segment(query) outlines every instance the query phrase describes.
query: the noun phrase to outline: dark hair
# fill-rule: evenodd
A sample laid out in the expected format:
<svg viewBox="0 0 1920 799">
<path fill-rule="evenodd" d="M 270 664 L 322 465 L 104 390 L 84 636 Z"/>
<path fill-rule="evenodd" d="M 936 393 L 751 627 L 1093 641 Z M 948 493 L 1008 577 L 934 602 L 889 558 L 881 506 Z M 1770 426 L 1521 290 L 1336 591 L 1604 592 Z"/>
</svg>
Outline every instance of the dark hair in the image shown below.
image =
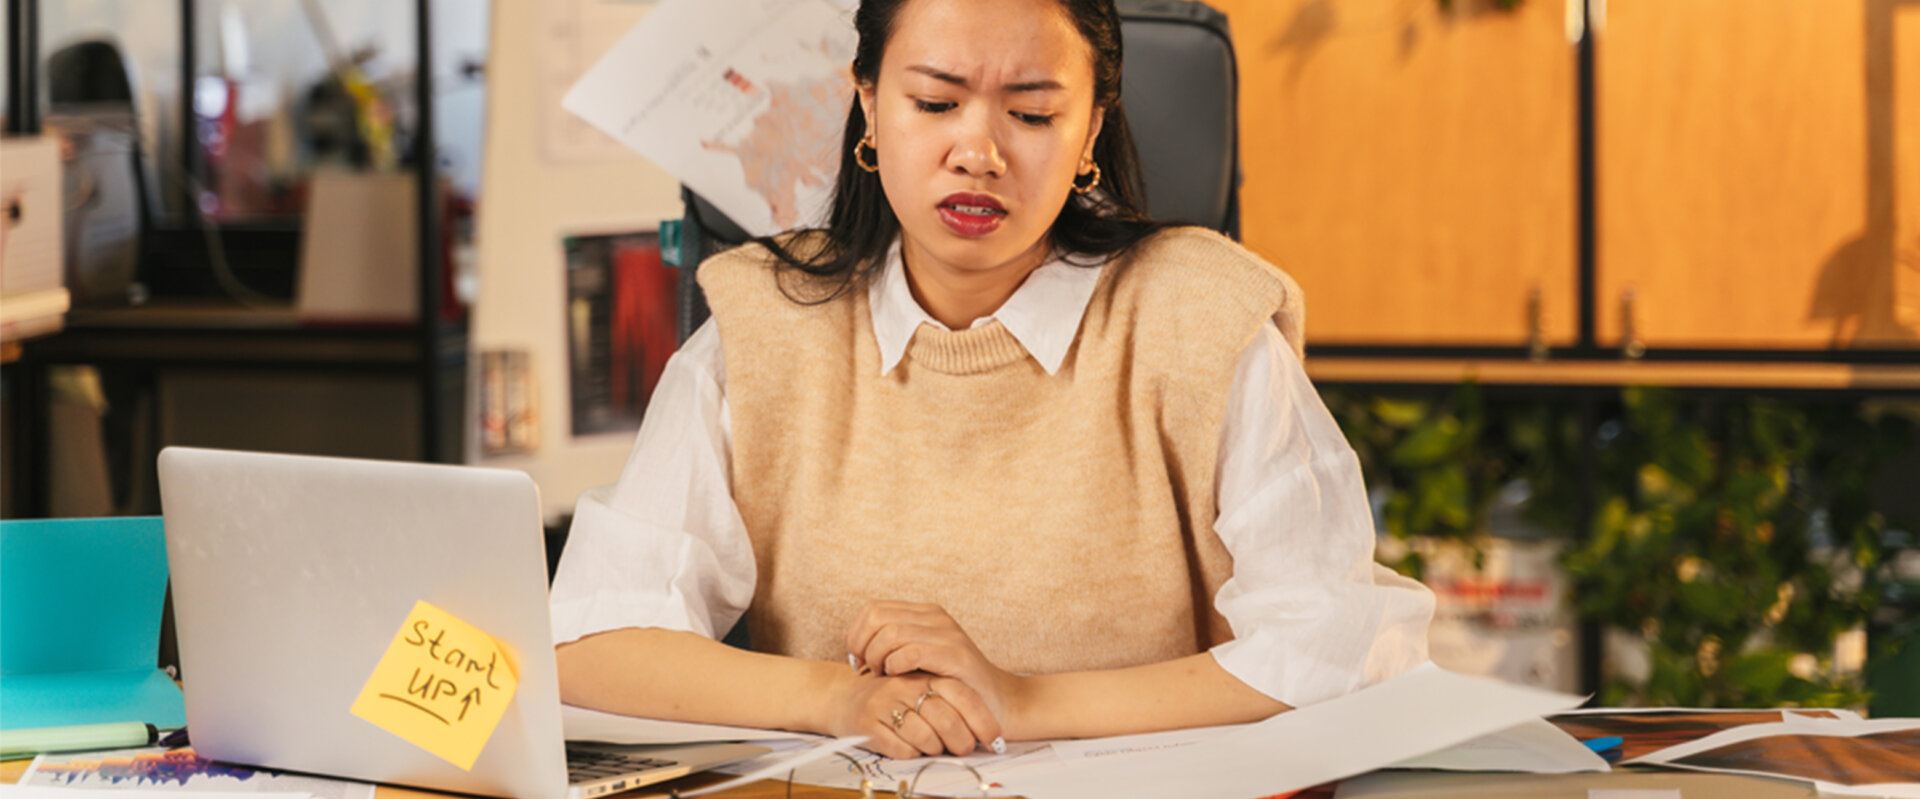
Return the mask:
<svg viewBox="0 0 1920 799">
<path fill-rule="evenodd" d="M 1113 0 L 1057 0 L 1093 51 L 1094 107 L 1104 109 L 1104 123 L 1092 153 L 1101 178 L 1099 190 L 1087 194 L 1071 193 L 1048 233 L 1054 246 L 1071 252 L 1110 258 L 1169 225 L 1149 218 L 1136 150 L 1121 102 L 1122 39 L 1119 14 Z M 825 295 L 795 300 L 803 302 L 824 302 L 837 296 L 882 260 L 901 229 L 878 175 L 859 168 L 850 154 L 866 134 L 866 121 L 856 97 L 849 109 L 828 221 L 800 252 L 772 236 L 752 239 L 770 250 L 786 266 L 817 277 L 838 278 L 824 285 Z M 908 0 L 862 0 L 854 16 L 858 39 L 851 71 L 858 85 L 877 85 L 882 57 L 900 11 Z"/>
</svg>

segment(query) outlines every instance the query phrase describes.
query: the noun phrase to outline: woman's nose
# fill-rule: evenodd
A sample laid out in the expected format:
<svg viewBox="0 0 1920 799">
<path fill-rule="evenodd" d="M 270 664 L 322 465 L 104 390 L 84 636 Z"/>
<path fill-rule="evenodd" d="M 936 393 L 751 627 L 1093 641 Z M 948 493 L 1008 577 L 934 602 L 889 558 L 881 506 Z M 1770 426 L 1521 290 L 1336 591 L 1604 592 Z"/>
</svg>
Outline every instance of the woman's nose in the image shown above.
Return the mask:
<svg viewBox="0 0 1920 799">
<path fill-rule="evenodd" d="M 973 177 L 1000 177 L 1006 172 L 1006 162 L 998 147 L 990 127 L 983 122 L 976 124 L 968 124 L 964 126 L 948 157 L 948 168 Z"/>
</svg>

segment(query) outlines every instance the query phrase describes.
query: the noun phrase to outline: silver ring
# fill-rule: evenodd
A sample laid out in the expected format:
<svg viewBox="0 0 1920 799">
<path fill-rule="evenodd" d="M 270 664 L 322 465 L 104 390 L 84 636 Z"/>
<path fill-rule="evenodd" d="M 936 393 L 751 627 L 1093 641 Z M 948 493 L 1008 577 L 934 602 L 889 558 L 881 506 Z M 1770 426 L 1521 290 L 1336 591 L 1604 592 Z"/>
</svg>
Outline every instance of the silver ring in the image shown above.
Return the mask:
<svg viewBox="0 0 1920 799">
<path fill-rule="evenodd" d="M 919 713 L 924 702 L 929 698 L 937 696 L 935 691 L 929 689 L 920 696 L 913 705 L 913 712 Z"/>
</svg>

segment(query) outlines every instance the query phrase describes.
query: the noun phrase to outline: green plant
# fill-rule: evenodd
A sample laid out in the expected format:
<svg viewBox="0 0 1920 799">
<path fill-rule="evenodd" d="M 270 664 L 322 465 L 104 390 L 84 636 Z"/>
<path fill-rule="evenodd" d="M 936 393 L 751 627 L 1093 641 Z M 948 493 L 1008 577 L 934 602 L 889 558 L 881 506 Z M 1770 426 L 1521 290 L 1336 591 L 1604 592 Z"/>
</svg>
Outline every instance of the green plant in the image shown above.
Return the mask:
<svg viewBox="0 0 1920 799">
<path fill-rule="evenodd" d="M 1497 494 L 1515 479 L 1527 479 L 1530 494 L 1552 498 L 1575 496 L 1578 490 L 1571 458 L 1580 441 L 1575 416 L 1550 402 L 1489 402 L 1478 385 L 1470 381 L 1459 384 L 1443 399 L 1378 395 L 1329 390 L 1322 394 L 1357 454 L 1371 489 L 1386 494 L 1379 524 L 1397 540 L 1419 535 L 1464 542 L 1479 564 L 1481 540 L 1489 533 L 1488 519 Z M 1401 561 L 1387 564 L 1417 579 L 1424 574 L 1425 562 L 1411 550 Z M 1572 530 L 1572 515 L 1530 514 L 1551 530 Z M 1535 502 L 1533 507 L 1563 509 L 1567 502 Z"/>
<path fill-rule="evenodd" d="M 1620 416 L 1602 425 L 1596 470 L 1596 510 L 1587 539 L 1563 564 L 1576 583 L 1577 608 L 1588 618 L 1641 634 L 1648 648 L 1651 672 L 1643 682 L 1614 675 L 1602 689 L 1601 703 L 1697 706 L 1858 705 L 1866 700 L 1858 674 L 1840 673 L 1832 666 L 1836 637 L 1865 623 L 1877 605 L 1886 576 L 1887 521 L 1869 505 L 1870 478 L 1885 458 L 1912 444 L 1908 426 L 1893 415 L 1870 421 L 1851 406 L 1797 406 L 1769 399 L 1691 402 L 1669 389 L 1626 389 Z"/>
<path fill-rule="evenodd" d="M 1370 487 L 1388 492 L 1379 522 L 1390 535 L 1402 540 L 1414 534 L 1470 541 L 1483 530 L 1490 501 L 1506 468 L 1506 461 L 1485 451 L 1482 441 L 1486 418 L 1478 387 L 1465 382 L 1445 401 L 1327 392 L 1326 401 L 1355 450 Z M 1401 561 L 1389 565 L 1417 579 L 1425 572 L 1421 556 L 1410 551 Z"/>
<path fill-rule="evenodd" d="M 1427 535 L 1477 544 L 1500 486 L 1523 480 L 1528 488 L 1527 517 L 1545 531 L 1587 530 L 1564 560 L 1582 616 L 1644 637 L 1650 670 L 1644 681 L 1614 674 L 1602 688 L 1603 704 L 1666 704 L 1682 706 L 1858 705 L 1866 699 L 1859 675 L 1834 668 L 1835 640 L 1844 632 L 1872 624 L 1870 664 L 1895 662 L 1897 642 L 1920 629 L 1920 585 L 1902 581 L 1891 566 L 1895 555 L 1920 543 L 1892 527 L 1872 505 L 1871 485 L 1886 460 L 1913 447 L 1912 425 L 1896 414 L 1870 412 L 1853 403 L 1793 403 L 1772 399 L 1692 396 L 1666 389 L 1629 388 L 1587 423 L 1572 402 L 1488 401 L 1477 386 L 1467 382 L 1441 400 L 1327 391 L 1327 402 L 1357 452 L 1371 488 L 1385 494 L 1380 523 L 1394 538 Z M 1418 578 L 1425 569 L 1417 554 L 1390 565 Z M 1584 519 L 1582 502 L 1591 498 L 1593 513 Z"/>
</svg>

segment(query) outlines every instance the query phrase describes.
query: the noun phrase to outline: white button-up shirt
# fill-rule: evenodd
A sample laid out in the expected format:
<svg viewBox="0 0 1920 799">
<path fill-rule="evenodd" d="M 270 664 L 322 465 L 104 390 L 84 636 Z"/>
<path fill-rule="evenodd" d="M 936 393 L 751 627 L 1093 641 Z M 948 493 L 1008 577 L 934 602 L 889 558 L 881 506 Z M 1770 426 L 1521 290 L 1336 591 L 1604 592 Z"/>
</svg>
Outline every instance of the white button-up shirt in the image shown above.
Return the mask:
<svg viewBox="0 0 1920 799">
<path fill-rule="evenodd" d="M 1341 695 L 1424 663 L 1434 596 L 1424 587 L 1373 562 L 1374 528 L 1357 459 L 1275 324 L 1269 322 L 1240 354 L 1221 433 L 1216 532 L 1233 559 L 1233 573 L 1213 599 L 1236 637 L 1210 649 L 1220 666 L 1258 691 L 1296 707 Z M 719 637 L 736 623 L 752 599 L 758 576 L 749 536 L 732 499 L 730 468 L 731 432 L 724 361 L 717 330 L 709 319 L 667 363 L 619 482 L 582 495 L 550 595 L 555 644 L 612 629 L 655 626 Z M 1056 373 L 1070 349 L 1104 267 L 1076 266 L 1057 256 L 1035 270 L 994 314 L 974 321 L 975 328 L 997 318 L 1049 374 Z M 882 375 L 896 367 L 921 324 L 946 329 L 912 298 L 897 244 L 868 288 Z"/>
</svg>

